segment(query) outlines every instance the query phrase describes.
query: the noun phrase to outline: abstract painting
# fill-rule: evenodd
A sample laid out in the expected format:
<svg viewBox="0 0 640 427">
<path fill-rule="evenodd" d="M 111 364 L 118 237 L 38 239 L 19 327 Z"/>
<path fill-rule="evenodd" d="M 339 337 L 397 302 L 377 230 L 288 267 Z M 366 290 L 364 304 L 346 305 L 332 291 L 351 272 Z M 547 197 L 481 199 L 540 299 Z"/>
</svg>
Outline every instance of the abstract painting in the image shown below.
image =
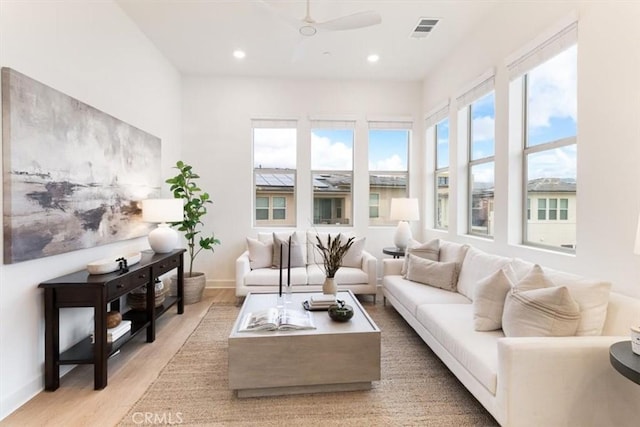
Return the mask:
<svg viewBox="0 0 640 427">
<path fill-rule="evenodd" d="M 159 197 L 161 184 L 160 158 L 161 146 L 160 139 L 11 69 L 2 67 L 3 209 L 4 263 L 9 264 L 67 252 L 146 235 L 151 226 L 141 221 L 140 200 Z"/>
</svg>

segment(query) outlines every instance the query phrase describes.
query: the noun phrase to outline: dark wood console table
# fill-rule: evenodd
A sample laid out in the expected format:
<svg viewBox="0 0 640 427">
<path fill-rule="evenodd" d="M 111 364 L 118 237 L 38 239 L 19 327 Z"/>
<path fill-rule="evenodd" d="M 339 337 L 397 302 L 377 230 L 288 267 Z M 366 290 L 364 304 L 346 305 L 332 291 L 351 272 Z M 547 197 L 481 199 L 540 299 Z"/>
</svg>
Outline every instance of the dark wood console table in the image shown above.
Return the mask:
<svg viewBox="0 0 640 427">
<path fill-rule="evenodd" d="M 90 275 L 86 269 L 44 282 L 39 285 L 45 292 L 44 308 L 45 318 L 45 390 L 54 391 L 59 387 L 59 375 L 60 365 L 81 364 L 94 364 L 94 388 L 98 390 L 107 386 L 107 364 L 109 356 L 115 353 L 129 340 L 146 328 L 146 342 L 153 342 L 155 338 L 155 320 L 171 307 L 177 304 L 178 315 L 184 313 L 184 286 L 183 279 L 184 263 L 183 256 L 185 249 L 179 249 L 165 254 L 157 254 L 151 251 L 143 251 L 141 261 L 129 267 L 129 271 L 125 273 L 116 272 L 98 275 Z M 95 345 L 89 336 L 60 354 L 59 349 L 59 309 L 68 307 L 94 307 L 94 329 Z M 132 324 L 131 331 L 112 343 L 108 343 L 106 323 L 107 304 L 111 303 L 111 310 L 120 310 L 120 297 L 143 285 L 147 285 L 146 310 L 140 311 L 131 310 L 123 314 L 123 319 L 131 320 Z M 154 282 L 157 277 L 173 269 L 177 269 L 178 284 L 176 297 L 167 296 L 161 307 L 155 307 L 155 289 Z"/>
</svg>

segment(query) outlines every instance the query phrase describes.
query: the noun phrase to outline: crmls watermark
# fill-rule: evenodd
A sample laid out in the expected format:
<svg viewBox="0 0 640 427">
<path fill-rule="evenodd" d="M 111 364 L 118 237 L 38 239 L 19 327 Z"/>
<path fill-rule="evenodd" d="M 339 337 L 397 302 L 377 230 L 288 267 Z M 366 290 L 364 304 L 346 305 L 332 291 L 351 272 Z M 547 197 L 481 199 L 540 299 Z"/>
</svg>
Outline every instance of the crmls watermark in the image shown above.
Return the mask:
<svg viewBox="0 0 640 427">
<path fill-rule="evenodd" d="M 144 425 L 167 425 L 182 424 L 184 420 L 183 419 L 183 414 L 180 412 L 174 412 L 176 413 L 168 412 L 157 413 L 155 412 L 135 412 L 132 416 L 132 420 L 135 424 Z"/>
</svg>

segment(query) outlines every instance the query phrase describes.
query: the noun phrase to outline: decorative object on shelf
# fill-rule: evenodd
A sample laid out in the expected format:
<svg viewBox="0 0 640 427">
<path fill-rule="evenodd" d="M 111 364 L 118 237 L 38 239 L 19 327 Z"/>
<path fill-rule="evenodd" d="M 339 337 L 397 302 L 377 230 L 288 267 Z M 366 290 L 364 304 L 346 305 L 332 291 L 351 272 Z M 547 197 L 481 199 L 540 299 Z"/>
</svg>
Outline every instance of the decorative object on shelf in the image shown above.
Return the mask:
<svg viewBox="0 0 640 427">
<path fill-rule="evenodd" d="M 330 233 L 327 237 L 326 247 L 325 245 L 318 235 L 316 235 L 316 245 L 323 259 L 323 267 L 325 275 L 325 281 L 323 285 L 323 294 L 337 294 L 337 285 L 335 282 L 335 275 L 339 268 L 341 267 L 343 259 L 346 253 L 352 245 L 356 237 L 351 237 L 346 240 L 346 242 L 342 243 L 342 236 L 340 233 L 332 239 Z"/>
<path fill-rule="evenodd" d="M 136 252 L 134 253 L 130 253 L 118 258 L 107 258 L 92 262 L 87 265 L 87 269 L 90 274 L 94 275 L 110 273 L 121 269 L 123 259 L 125 260 L 127 268 L 140 262 L 141 256 L 141 252 Z"/>
<path fill-rule="evenodd" d="M 414 198 L 391 198 L 390 216 L 390 220 L 399 220 L 394 237 L 394 243 L 397 248 L 404 250 L 412 236 L 411 230 L 408 221 L 412 221 L 419 220 L 419 214 L 418 199 Z"/>
<path fill-rule="evenodd" d="M 349 320 L 353 317 L 354 313 L 353 309 L 350 305 L 346 305 L 344 300 L 337 300 L 335 304 L 331 305 L 328 310 L 328 314 L 332 320 L 341 322 L 345 322 Z"/>
<path fill-rule="evenodd" d="M 179 241 L 179 237 L 176 231 L 167 224 L 182 221 L 184 213 L 182 200 L 174 198 L 172 199 L 148 199 L 142 201 L 143 222 L 158 223 L 157 228 L 153 229 L 148 235 L 148 239 L 151 249 L 157 253 L 167 253 L 178 247 Z"/>
<path fill-rule="evenodd" d="M 195 181 L 201 177 L 194 172 L 193 167 L 179 160 L 174 168 L 180 172 L 175 176 L 166 180 L 175 198 L 183 200 L 183 217 L 181 221 L 172 222 L 171 226 L 177 226 L 179 231 L 183 231 L 187 242 L 187 250 L 189 257 L 189 267 L 184 276 L 184 304 L 191 304 L 201 300 L 206 282 L 205 273 L 193 272 L 193 263 L 198 254 L 203 250 L 210 250 L 214 253 L 214 245 L 221 244 L 213 233 L 209 236 L 204 237 L 200 235 L 202 231 L 197 228 L 204 227 L 203 218 L 207 213 L 206 205 L 212 203 L 209 194 L 198 187 Z M 174 293 L 177 278 L 171 277 L 171 292 Z"/>
<path fill-rule="evenodd" d="M 631 327 L 631 344 L 633 353 L 640 355 L 640 326 L 635 326 L 637 327 Z"/>
<path fill-rule="evenodd" d="M 122 320 L 122 316 L 120 312 L 118 311 L 113 310 L 108 312 L 107 311 L 106 321 L 106 325 L 108 329 L 114 328 L 120 324 Z"/>
<path fill-rule="evenodd" d="M 146 310 L 146 285 L 141 287 L 130 292 L 127 296 L 127 304 L 134 310 Z M 156 279 L 155 284 L 155 307 L 160 307 L 164 303 L 167 293 L 167 289 L 162 282 L 158 279 Z"/>
<path fill-rule="evenodd" d="M 4 161 L 3 175 L 4 219 L 4 264 L 10 264 L 97 246 L 147 235 L 151 225 L 142 222 L 138 201 L 159 196 L 162 183 L 161 171 L 158 166 L 161 162 L 161 140 L 156 137 L 10 68 L 2 68 L 2 101 Z"/>
</svg>

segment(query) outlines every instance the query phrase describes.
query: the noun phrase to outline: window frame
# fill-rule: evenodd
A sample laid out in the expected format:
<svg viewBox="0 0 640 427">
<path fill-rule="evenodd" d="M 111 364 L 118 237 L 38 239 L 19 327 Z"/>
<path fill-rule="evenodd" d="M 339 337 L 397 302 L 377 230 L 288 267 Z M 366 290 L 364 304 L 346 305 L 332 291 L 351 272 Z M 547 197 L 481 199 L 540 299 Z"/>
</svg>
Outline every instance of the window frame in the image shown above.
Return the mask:
<svg viewBox="0 0 640 427">
<path fill-rule="evenodd" d="M 451 159 L 450 155 L 451 137 L 450 119 L 448 115 L 434 124 L 434 142 L 435 146 L 434 151 L 434 221 L 433 225 L 435 230 L 449 231 L 448 208 L 446 213 L 447 215 L 446 222 L 444 226 L 438 223 L 440 209 L 439 208 L 440 203 L 439 190 L 438 192 L 440 177 L 446 174 L 447 180 L 447 199 L 450 199 L 451 195 L 450 186 L 450 169 Z M 448 146 L 449 154 L 448 162 L 446 167 L 438 168 L 438 144 L 439 126 L 446 121 L 447 122 L 448 130 L 447 142 Z"/>
</svg>

